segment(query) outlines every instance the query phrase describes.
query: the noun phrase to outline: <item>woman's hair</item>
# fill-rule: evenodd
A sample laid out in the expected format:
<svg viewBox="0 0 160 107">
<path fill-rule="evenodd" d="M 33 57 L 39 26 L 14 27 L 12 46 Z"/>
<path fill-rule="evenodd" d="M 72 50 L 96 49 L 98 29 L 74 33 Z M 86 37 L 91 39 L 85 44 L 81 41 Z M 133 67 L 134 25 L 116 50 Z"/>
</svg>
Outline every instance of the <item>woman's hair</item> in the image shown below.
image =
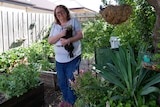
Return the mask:
<svg viewBox="0 0 160 107">
<path fill-rule="evenodd" d="M 58 24 L 60 24 L 60 22 L 57 17 L 56 13 L 56 9 L 59 8 L 65 9 L 63 10 L 66 12 L 67 16 L 67 20 L 70 20 L 71 16 L 70 17 L 70 13 L 67 7 L 63 5 L 57 5 L 54 10 L 55 23 Z"/>
</svg>

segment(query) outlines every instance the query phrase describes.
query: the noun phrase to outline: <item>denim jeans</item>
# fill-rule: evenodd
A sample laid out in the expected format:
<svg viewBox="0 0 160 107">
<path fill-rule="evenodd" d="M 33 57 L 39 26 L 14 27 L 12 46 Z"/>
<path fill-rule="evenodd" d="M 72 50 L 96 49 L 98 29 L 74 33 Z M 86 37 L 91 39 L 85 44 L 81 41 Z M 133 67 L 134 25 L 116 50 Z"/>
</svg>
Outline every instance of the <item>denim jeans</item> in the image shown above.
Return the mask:
<svg viewBox="0 0 160 107">
<path fill-rule="evenodd" d="M 62 93 L 63 100 L 71 104 L 74 104 L 76 100 L 76 95 L 74 94 L 74 90 L 72 90 L 70 85 L 69 80 L 70 78 L 73 82 L 74 81 L 74 77 L 73 72 L 75 72 L 77 69 L 79 72 L 79 67 L 81 59 L 81 56 L 76 57 L 74 60 L 73 60 L 69 62 L 65 63 L 60 63 L 56 61 L 56 67 L 58 82 L 58 84 Z"/>
</svg>

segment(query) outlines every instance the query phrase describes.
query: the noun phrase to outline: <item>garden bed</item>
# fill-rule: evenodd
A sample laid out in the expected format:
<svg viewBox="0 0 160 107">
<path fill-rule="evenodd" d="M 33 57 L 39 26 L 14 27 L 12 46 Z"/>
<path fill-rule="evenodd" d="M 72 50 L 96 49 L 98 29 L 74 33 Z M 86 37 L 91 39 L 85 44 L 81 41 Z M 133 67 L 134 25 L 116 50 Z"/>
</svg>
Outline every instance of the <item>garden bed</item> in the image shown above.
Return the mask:
<svg viewBox="0 0 160 107">
<path fill-rule="evenodd" d="M 52 87 L 48 86 L 44 86 L 44 106 L 42 107 L 57 107 L 59 103 L 60 103 L 62 99 L 62 95 L 60 91 L 61 90 L 58 90 L 54 91 L 56 90 Z"/>
<path fill-rule="evenodd" d="M 55 71 L 40 71 L 41 73 L 40 74 L 40 78 L 42 82 L 43 82 L 45 86 L 52 87 L 53 87 L 55 91 L 59 89 L 59 88 L 57 84 L 58 84 L 57 81 L 57 72 Z"/>
<path fill-rule="evenodd" d="M 30 90 L 26 93 L 18 97 L 13 97 L 10 99 L 6 100 L 3 102 L 1 102 L 0 107 L 39 107 L 43 106 L 44 102 L 44 85 L 42 82 L 40 85 L 35 88 L 34 88 Z"/>
</svg>

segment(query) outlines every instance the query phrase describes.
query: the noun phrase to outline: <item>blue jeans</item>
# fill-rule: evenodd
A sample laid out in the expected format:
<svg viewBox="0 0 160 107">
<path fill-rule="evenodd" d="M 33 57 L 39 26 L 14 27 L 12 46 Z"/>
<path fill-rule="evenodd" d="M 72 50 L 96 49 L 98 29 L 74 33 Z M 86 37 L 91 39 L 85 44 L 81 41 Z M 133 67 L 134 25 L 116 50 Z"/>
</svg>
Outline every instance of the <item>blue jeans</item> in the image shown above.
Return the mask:
<svg viewBox="0 0 160 107">
<path fill-rule="evenodd" d="M 56 61 L 56 67 L 58 82 L 58 84 L 62 93 L 63 100 L 71 104 L 74 104 L 76 100 L 76 95 L 74 94 L 74 90 L 72 89 L 71 88 L 69 81 L 70 78 L 73 82 L 74 81 L 74 77 L 73 72 L 75 72 L 75 70 L 78 70 L 79 72 L 79 67 L 81 59 L 81 56 L 76 57 L 74 60 L 73 60 L 69 62 L 65 63 L 60 63 Z"/>
</svg>

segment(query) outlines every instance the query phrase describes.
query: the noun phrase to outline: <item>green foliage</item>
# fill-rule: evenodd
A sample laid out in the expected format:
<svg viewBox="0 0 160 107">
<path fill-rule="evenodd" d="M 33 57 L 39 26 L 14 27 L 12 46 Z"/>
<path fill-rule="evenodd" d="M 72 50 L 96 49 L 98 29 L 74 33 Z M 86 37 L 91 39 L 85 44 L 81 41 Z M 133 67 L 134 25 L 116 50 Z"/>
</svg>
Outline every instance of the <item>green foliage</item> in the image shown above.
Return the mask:
<svg viewBox="0 0 160 107">
<path fill-rule="evenodd" d="M 0 75 L 0 92 L 5 93 L 6 97 L 9 98 L 14 97 L 12 96 L 17 96 L 17 97 L 23 94 L 28 91 L 28 90 L 33 88 L 39 85 L 40 80 L 39 75 L 40 74 L 36 71 L 38 70 L 36 66 L 30 64 L 30 65 L 19 64 L 19 65 L 13 68 L 10 72 L 10 73 Z"/>
<path fill-rule="evenodd" d="M 134 2 L 127 0 L 124 2 L 132 6 L 133 10 L 133 11 L 129 19 L 125 22 L 121 24 L 117 25 L 112 25 L 108 24 L 100 17 L 95 20 L 91 21 L 88 22 L 83 24 L 84 38 L 82 41 L 82 45 L 83 53 L 85 56 L 90 56 L 86 54 L 92 54 L 93 57 L 94 49 L 96 47 L 110 47 L 110 43 L 109 40 L 111 36 L 117 36 L 120 38 L 120 42 L 123 47 L 123 45 L 127 46 L 128 42 L 136 51 L 137 53 L 141 46 L 141 44 L 145 43 L 149 44 L 149 51 L 153 51 L 152 40 L 152 30 L 154 26 L 155 20 L 156 19 L 155 12 L 149 4 L 145 1 L 144 2 L 140 1 Z"/>
<path fill-rule="evenodd" d="M 148 1 L 140 0 L 141 1 L 137 2 L 136 7 L 138 4 L 138 6 L 135 10 L 135 14 L 134 14 L 136 17 L 134 21 L 134 23 L 137 28 L 138 29 L 139 29 L 140 34 L 143 39 L 144 37 L 144 40 L 150 43 L 152 42 L 151 39 L 152 41 L 151 36 L 152 32 L 155 22 L 156 18 L 155 14 L 155 10 L 153 10 L 153 8 L 146 2 Z"/>
<path fill-rule="evenodd" d="M 54 57 L 54 53 L 53 46 L 48 43 L 47 40 L 43 40 L 34 44 L 30 47 L 29 47 L 28 51 L 29 49 L 28 57 L 28 61 L 31 63 L 36 63 L 40 65 L 38 66 L 40 66 L 42 70 L 50 70 L 54 65 L 54 64 L 49 62 L 48 57 L 52 57 L 52 58 Z"/>
<path fill-rule="evenodd" d="M 73 87 L 73 90 L 74 88 L 76 94 L 78 97 L 78 99 L 76 101 L 76 107 L 104 107 L 105 105 L 105 103 L 107 99 L 107 91 L 105 89 L 107 86 L 110 90 L 111 88 L 112 87 L 108 87 L 108 84 L 104 82 L 101 81 L 100 78 L 94 77 L 96 76 L 91 73 L 93 72 L 85 72 L 83 75 L 76 78 L 76 81 Z"/>
<path fill-rule="evenodd" d="M 126 2 L 126 0 L 113 0 L 116 1 L 116 3 L 121 4 L 127 3 Z M 100 0 L 104 3 L 102 4 L 109 5 L 110 3 L 110 1 L 108 0 Z M 108 2 L 109 2 L 109 3 L 108 4 Z M 112 0 L 111 0 L 111 1 L 112 1 Z"/>
<path fill-rule="evenodd" d="M 109 25 L 105 22 L 103 22 L 105 21 L 101 19 L 103 18 L 98 17 L 100 18 L 95 19 L 97 20 L 88 21 L 87 23 L 83 23 L 83 25 L 84 39 L 82 41 L 82 45 L 83 53 L 91 54 L 95 53 L 94 52 L 94 48 L 97 47 L 106 47 L 110 46 L 109 40 L 114 27 L 110 25 Z M 86 54 L 84 55 L 88 56 Z"/>
<path fill-rule="evenodd" d="M 55 65 L 54 64 L 49 62 L 48 59 L 42 59 L 44 60 L 39 60 L 38 62 L 39 66 L 40 64 L 41 70 L 50 70 L 50 69 L 55 67 Z"/>
<path fill-rule="evenodd" d="M 0 72 L 9 72 L 9 69 L 13 67 L 15 64 L 16 63 L 20 61 L 21 60 L 25 60 L 23 59 L 27 58 L 28 63 L 36 63 L 43 67 L 44 69 L 42 70 L 47 70 L 52 66 L 54 65 L 48 61 L 48 57 L 52 57 L 52 58 L 54 57 L 54 53 L 53 46 L 48 43 L 47 40 L 42 40 L 42 41 L 32 44 L 30 47 L 26 48 L 21 47 L 19 48 L 15 48 L 0 54 Z"/>
<path fill-rule="evenodd" d="M 27 50 L 24 48 L 23 48 L 19 47 L 21 48 L 16 48 L 8 51 L 0 54 L 0 72 L 5 72 L 3 71 L 8 72 L 9 71 L 9 67 L 10 67 L 16 62 L 20 60 L 25 58 L 27 54 Z"/>
<path fill-rule="evenodd" d="M 131 103 L 133 102 L 131 101 L 126 101 L 125 105 L 122 101 L 118 101 L 118 103 L 116 103 L 112 100 L 110 100 L 109 103 L 111 106 L 112 107 L 132 107 Z"/>
<path fill-rule="evenodd" d="M 146 0 L 138 0 L 135 2 L 134 2 L 131 0 L 114 0 L 118 2 L 118 4 L 128 4 L 132 6 L 133 10 L 133 11 L 129 19 L 125 22 L 119 25 L 115 25 L 113 31 L 111 35 L 116 35 L 120 37 L 121 41 L 121 45 L 127 45 L 129 43 L 133 48 L 134 46 L 134 50 L 138 51 L 140 48 L 141 44 L 145 43 L 149 44 L 150 50 L 151 51 L 153 51 L 152 41 L 152 32 L 155 22 L 156 18 L 155 14 L 155 10 L 148 4 Z M 103 0 L 105 4 L 106 1 L 107 0 Z"/>
<path fill-rule="evenodd" d="M 153 53 L 155 54 L 151 55 L 151 60 L 157 69 L 160 69 L 160 53 L 159 52 L 157 53 Z M 160 48 L 160 43 L 159 44 L 158 42 L 157 47 Z"/>
<path fill-rule="evenodd" d="M 40 60 L 44 60 L 48 59 L 49 55 L 50 57 L 54 57 L 54 53 L 53 46 L 48 43 L 47 40 L 42 40 L 42 41 L 32 44 L 28 49 L 28 58 L 29 62 L 34 62 L 34 63 L 39 61 Z"/>
<path fill-rule="evenodd" d="M 53 23 L 49 25 L 42 33 L 42 35 L 45 31 L 45 35 L 43 39 L 48 39 L 50 33 Z M 40 33 L 41 33 L 41 32 L 40 31 Z"/>
<path fill-rule="evenodd" d="M 42 40 L 44 41 L 38 42 L 34 44 L 28 48 L 17 48 L 1 53 L 0 58 L 0 67 L 1 71 L 0 76 L 0 93 L 4 93 L 8 99 L 14 96 L 19 96 L 31 89 L 35 87 L 39 84 L 40 80 L 38 71 L 42 68 L 41 70 L 47 70 L 51 69 L 54 65 L 54 64 L 49 62 L 48 59 L 48 57 L 51 53 L 52 55 L 54 54 L 53 47 L 49 45 L 47 41 L 46 40 Z"/>
<path fill-rule="evenodd" d="M 120 25 L 116 26 L 112 33 L 112 35 L 118 35 L 120 37 L 121 41 L 121 45 L 127 45 L 129 43 L 132 47 L 136 48 L 133 50 L 139 50 L 141 46 L 141 44 L 145 43 L 149 44 L 150 47 L 152 47 L 152 35 L 151 37 L 153 26 L 154 28 L 155 18 L 155 14 L 153 10 L 151 8 L 146 2 L 144 6 L 142 6 L 143 4 L 132 4 L 133 11 L 131 16 L 128 21 Z M 139 6 L 137 5 L 141 5 Z"/>
<path fill-rule="evenodd" d="M 151 99 L 151 98 L 149 95 L 154 92 L 155 93 L 159 93 L 160 91 L 160 90 L 157 86 L 156 88 L 156 84 L 159 84 L 160 80 L 160 74 L 157 74 L 146 69 L 143 69 L 141 64 L 142 60 L 142 55 L 141 53 L 145 51 L 147 48 L 142 46 L 141 50 L 138 51 L 138 55 L 135 55 L 135 53 L 131 47 L 129 45 L 126 49 L 126 47 L 121 47 L 120 46 L 119 51 L 115 51 L 111 50 L 108 52 L 110 57 L 112 61 L 112 63 L 107 63 L 105 66 L 101 67 L 101 65 L 95 64 L 97 70 L 98 68 L 98 74 L 104 78 L 107 81 L 115 85 L 117 88 L 116 92 L 118 92 L 118 94 L 114 94 L 111 98 L 112 100 L 117 101 L 121 100 L 124 104 L 127 102 L 131 100 L 132 102 L 132 106 L 140 107 L 141 106 L 146 104 L 146 106 Z"/>
<path fill-rule="evenodd" d="M 31 45 L 30 47 L 26 48 L 21 47 L 12 49 L 0 54 L 0 93 L 4 94 L 7 97 L 5 98 L 10 98 L 14 96 L 18 96 L 17 97 L 23 94 L 29 90 L 39 85 L 40 83 L 40 76 L 38 71 L 39 71 L 41 67 L 44 70 L 49 70 L 52 66 L 53 68 L 53 63 L 50 63 L 48 60 L 48 56 L 50 57 L 54 57 L 54 53 L 53 48 L 47 41 L 46 39 L 43 40 L 38 42 Z"/>
</svg>

